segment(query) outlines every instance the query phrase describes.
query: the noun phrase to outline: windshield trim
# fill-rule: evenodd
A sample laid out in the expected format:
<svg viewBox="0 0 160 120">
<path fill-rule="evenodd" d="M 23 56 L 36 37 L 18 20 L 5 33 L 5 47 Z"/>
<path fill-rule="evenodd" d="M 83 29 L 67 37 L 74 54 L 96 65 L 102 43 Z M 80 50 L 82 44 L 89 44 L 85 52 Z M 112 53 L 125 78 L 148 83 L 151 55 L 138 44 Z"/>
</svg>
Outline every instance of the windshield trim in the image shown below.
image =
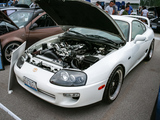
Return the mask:
<svg viewBox="0 0 160 120">
<path fill-rule="evenodd" d="M 128 43 L 129 39 L 130 27 L 130 24 L 127 22 L 122 20 L 114 19 L 116 21 L 114 22 L 119 21 L 124 22 L 128 24 L 128 31 L 126 40 Z M 117 24 L 119 27 L 121 29 L 119 25 Z M 124 34 L 122 30 L 121 30 L 123 34 Z M 124 36 L 125 38 L 125 35 Z"/>
</svg>

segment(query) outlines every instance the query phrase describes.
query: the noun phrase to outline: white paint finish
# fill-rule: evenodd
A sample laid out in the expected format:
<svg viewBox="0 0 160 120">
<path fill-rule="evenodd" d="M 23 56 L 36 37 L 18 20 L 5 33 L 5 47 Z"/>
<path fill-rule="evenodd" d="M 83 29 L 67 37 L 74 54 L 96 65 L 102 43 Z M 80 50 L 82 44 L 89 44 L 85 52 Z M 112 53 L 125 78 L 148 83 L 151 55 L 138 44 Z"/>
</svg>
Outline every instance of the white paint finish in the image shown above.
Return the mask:
<svg viewBox="0 0 160 120">
<path fill-rule="evenodd" d="M 85 86 L 73 87 L 64 87 L 52 84 L 49 81 L 51 77 L 54 73 L 50 72 L 47 71 L 38 67 L 35 67 L 39 70 L 35 73 L 33 73 L 33 68 L 34 70 L 35 66 L 26 62 L 23 65 L 21 69 L 18 68 L 15 63 L 14 69 L 17 79 L 18 83 L 27 90 L 33 94 L 53 104 L 64 107 L 78 107 L 83 106 L 97 102 L 101 100 L 102 100 L 104 89 L 98 91 L 98 88 L 108 82 L 108 79 L 114 69 L 119 65 L 123 65 L 125 69 L 125 76 L 137 65 L 145 58 L 147 54 L 151 43 L 154 37 L 154 34 L 152 29 L 146 25 L 146 30 L 143 34 L 143 36 L 146 36 L 146 39 L 137 41 L 131 39 L 132 21 L 135 20 L 139 21 L 143 24 L 142 22 L 135 18 L 132 18 L 124 16 L 112 16 L 114 19 L 114 17 L 118 20 L 122 20 L 128 22 L 130 26 L 130 37 L 128 41 L 125 45 L 120 47 L 119 49 L 115 49 L 105 56 L 105 57 L 94 64 L 87 69 L 82 72 L 85 72 L 87 76 L 87 82 Z M 55 95 L 55 99 L 38 91 L 39 92 L 35 91 L 24 85 L 23 80 L 23 76 L 25 76 L 31 79 L 37 83 L 38 90 L 39 89 L 51 94 Z M 32 46 L 31 45 L 30 49 L 34 49 L 37 46 L 41 46 L 40 44 L 44 42 L 51 46 L 50 44 L 56 41 L 58 36 L 57 34 L 57 36 L 53 36 L 48 38 L 43 39 L 43 40 L 36 43 Z M 67 97 L 63 96 L 63 93 L 79 93 L 81 97 L 77 100 Z"/>
</svg>

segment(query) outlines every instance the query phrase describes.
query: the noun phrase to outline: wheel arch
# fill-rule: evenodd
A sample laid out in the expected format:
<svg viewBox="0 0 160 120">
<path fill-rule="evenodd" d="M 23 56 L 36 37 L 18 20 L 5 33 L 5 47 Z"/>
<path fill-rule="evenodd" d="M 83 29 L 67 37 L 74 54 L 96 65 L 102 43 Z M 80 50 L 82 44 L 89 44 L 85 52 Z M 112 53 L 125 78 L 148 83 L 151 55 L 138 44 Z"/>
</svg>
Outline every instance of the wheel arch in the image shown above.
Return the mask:
<svg viewBox="0 0 160 120">
<path fill-rule="evenodd" d="M 123 76 L 124 78 L 126 73 L 125 66 L 123 64 L 120 64 L 116 66 L 121 66 L 123 70 Z"/>
<path fill-rule="evenodd" d="M 109 85 L 111 81 L 109 79 L 113 78 L 112 77 L 112 76 L 116 70 L 120 67 L 121 67 L 123 71 L 123 76 L 122 83 L 123 85 L 123 82 L 125 74 L 125 68 L 123 64 L 118 64 L 117 66 L 116 64 L 116 68 L 115 66 L 111 73 L 106 83 L 105 88 L 103 92 L 102 99 L 103 102 L 106 102 L 107 100 L 107 105 L 109 102 L 109 104 L 115 100 L 118 96 L 117 94 L 116 98 L 112 101 L 108 101 L 106 98 L 107 93 Z M 118 93 L 119 95 L 120 90 Z"/>
<path fill-rule="evenodd" d="M 23 43 L 25 41 L 19 38 L 13 38 L 15 39 L 11 38 L 6 38 L 8 39 L 2 40 L 1 45 L 2 45 L 2 49 L 7 45 L 14 42 Z"/>
</svg>

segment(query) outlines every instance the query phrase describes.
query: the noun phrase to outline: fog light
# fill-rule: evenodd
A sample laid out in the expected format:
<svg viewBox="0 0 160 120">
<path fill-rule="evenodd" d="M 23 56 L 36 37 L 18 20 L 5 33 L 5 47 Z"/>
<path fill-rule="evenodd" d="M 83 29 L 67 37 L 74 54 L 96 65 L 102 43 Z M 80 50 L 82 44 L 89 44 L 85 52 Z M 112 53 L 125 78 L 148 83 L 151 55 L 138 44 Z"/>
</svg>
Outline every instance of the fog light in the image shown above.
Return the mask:
<svg viewBox="0 0 160 120">
<path fill-rule="evenodd" d="M 80 97 L 80 94 L 78 93 L 63 93 L 63 96 L 70 97 Z"/>
</svg>

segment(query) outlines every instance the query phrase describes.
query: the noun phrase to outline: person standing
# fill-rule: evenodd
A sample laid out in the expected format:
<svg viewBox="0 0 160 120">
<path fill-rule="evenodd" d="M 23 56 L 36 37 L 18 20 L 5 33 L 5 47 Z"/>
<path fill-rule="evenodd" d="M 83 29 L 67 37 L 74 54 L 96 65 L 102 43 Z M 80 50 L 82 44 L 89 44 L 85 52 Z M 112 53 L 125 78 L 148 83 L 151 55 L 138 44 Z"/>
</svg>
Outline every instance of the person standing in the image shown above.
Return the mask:
<svg viewBox="0 0 160 120">
<path fill-rule="evenodd" d="M 110 15 L 112 15 L 113 11 L 113 5 L 114 5 L 113 1 L 110 1 L 109 5 L 105 8 L 105 11 Z"/>
<path fill-rule="evenodd" d="M 144 9 L 142 11 L 141 16 L 147 17 L 148 19 L 148 11 L 145 6 Z M 144 19 L 142 19 L 142 22 L 146 23 L 147 21 Z"/>
<path fill-rule="evenodd" d="M 18 3 L 18 0 L 15 0 L 15 5 L 19 4 Z"/>
<path fill-rule="evenodd" d="M 115 0 L 112 2 L 114 3 L 113 8 L 113 13 L 111 14 L 116 15 L 118 14 L 118 8 L 116 4 L 115 5 Z"/>
<path fill-rule="evenodd" d="M 125 9 L 122 14 L 123 15 L 128 15 L 129 7 L 129 5 L 126 5 Z"/>
<path fill-rule="evenodd" d="M 119 13 L 119 15 L 123 15 L 122 14 L 125 9 L 125 6 L 123 4 L 121 10 Z"/>
<path fill-rule="evenodd" d="M 14 6 L 18 4 L 18 0 L 13 0 L 13 2 Z"/>
<path fill-rule="evenodd" d="M 144 9 L 142 11 L 141 16 L 148 17 L 148 11 L 145 6 Z"/>
<path fill-rule="evenodd" d="M 127 6 L 129 6 L 128 16 L 129 15 L 133 12 L 133 9 L 131 5 L 130 6 L 130 1 L 129 3 L 128 1 Z"/>
<path fill-rule="evenodd" d="M 142 11 L 141 5 L 140 7 L 139 5 L 138 13 L 136 14 L 141 15 Z"/>
<path fill-rule="evenodd" d="M 98 2 L 97 0 L 96 5 L 97 6 L 102 9 L 102 5 L 101 7 L 99 0 Z"/>
</svg>

